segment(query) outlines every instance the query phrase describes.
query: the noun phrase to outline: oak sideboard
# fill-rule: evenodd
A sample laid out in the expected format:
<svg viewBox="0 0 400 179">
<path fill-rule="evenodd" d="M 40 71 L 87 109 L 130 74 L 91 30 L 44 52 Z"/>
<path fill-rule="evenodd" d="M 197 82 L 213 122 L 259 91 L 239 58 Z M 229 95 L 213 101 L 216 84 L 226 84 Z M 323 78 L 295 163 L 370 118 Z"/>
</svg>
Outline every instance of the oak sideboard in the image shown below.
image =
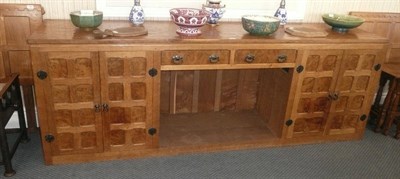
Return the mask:
<svg viewBox="0 0 400 179">
<path fill-rule="evenodd" d="M 370 108 L 380 75 L 380 68 L 387 55 L 388 39 L 355 28 L 346 33 L 335 33 L 326 24 L 290 24 L 286 26 L 307 26 L 328 32 L 327 37 L 317 38 L 296 37 L 285 33 L 283 27 L 270 36 L 253 36 L 244 31 L 240 22 L 222 22 L 216 26 L 205 26 L 201 28 L 203 34 L 196 37 L 181 37 L 175 33 L 177 27 L 171 22 L 147 22 L 143 25 L 148 31 L 147 35 L 132 37 L 110 37 L 97 40 L 91 32 L 75 28 L 69 20 L 46 20 L 28 39 L 31 54 L 36 100 L 45 164 L 53 164 L 180 154 L 186 153 L 284 146 L 335 141 L 358 140 L 363 137 Z M 129 21 L 104 21 L 99 30 L 130 26 Z"/>
</svg>

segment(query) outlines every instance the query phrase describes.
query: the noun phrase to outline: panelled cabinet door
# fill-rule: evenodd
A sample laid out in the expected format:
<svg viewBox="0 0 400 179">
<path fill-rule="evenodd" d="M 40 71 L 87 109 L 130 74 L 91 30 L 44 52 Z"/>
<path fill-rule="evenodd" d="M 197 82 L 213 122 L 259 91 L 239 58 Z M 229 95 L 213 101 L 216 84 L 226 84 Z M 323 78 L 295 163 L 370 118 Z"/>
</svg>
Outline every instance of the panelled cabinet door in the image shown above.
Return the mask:
<svg viewBox="0 0 400 179">
<path fill-rule="evenodd" d="M 384 58 L 382 51 L 376 50 L 347 50 L 344 54 L 343 60 L 341 65 L 341 69 L 336 87 L 334 91 L 337 96 L 337 99 L 332 101 L 329 118 L 326 131 L 328 135 L 340 134 L 359 133 L 361 129 L 364 129 L 368 112 L 370 108 L 372 95 L 376 89 L 376 85 L 379 75 L 379 64 Z"/>
<path fill-rule="evenodd" d="M 27 40 L 31 33 L 42 24 L 43 18 L 44 10 L 42 6 L 38 4 L 8 4 L 0 3 L 0 48 L 3 53 L 4 57 L 4 64 L 0 62 L 1 68 L 5 68 L 6 74 L 15 73 L 19 73 L 20 84 L 25 85 L 32 85 L 32 69 L 30 57 L 29 45 L 27 44 Z"/>
<path fill-rule="evenodd" d="M 98 152 L 103 152 L 102 131 L 102 124 L 101 113 L 95 110 L 94 106 L 100 102 L 100 87 L 98 73 L 98 54 L 94 52 L 50 52 L 44 53 L 44 51 L 41 55 L 42 64 L 44 68 L 37 72 L 37 81 L 36 85 L 44 92 L 46 99 L 46 117 L 48 124 L 48 130 L 42 138 L 51 144 L 52 155 L 89 153 Z M 45 86 L 38 86 L 42 84 Z"/>
<path fill-rule="evenodd" d="M 152 52 L 139 51 L 137 52 L 100 52 L 101 87 L 104 123 L 104 140 L 105 150 L 112 151 L 138 149 L 153 147 L 153 137 L 158 134 L 152 129 L 152 98 L 153 78 L 148 71 L 153 67 L 153 56 Z"/>
<path fill-rule="evenodd" d="M 324 133 L 330 106 L 330 96 L 332 91 L 334 91 L 336 81 L 339 70 L 343 52 L 342 50 L 311 50 L 303 52 L 302 63 L 304 67 L 304 71 L 298 71 L 299 75 L 299 87 L 297 90 L 293 108 L 292 117 L 294 120 L 294 125 L 289 126 L 289 131 L 287 135 L 287 138 L 305 136 L 314 136 L 323 135 Z"/>
</svg>

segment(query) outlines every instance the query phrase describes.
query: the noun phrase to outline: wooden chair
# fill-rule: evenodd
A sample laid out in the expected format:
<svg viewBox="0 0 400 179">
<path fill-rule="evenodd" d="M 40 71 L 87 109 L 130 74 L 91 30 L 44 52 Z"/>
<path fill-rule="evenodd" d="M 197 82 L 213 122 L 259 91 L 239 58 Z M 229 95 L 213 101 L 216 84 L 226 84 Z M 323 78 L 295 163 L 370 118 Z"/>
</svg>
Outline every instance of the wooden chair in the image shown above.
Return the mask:
<svg viewBox="0 0 400 179">
<path fill-rule="evenodd" d="M 354 15 L 365 19 L 365 21 L 359 28 L 372 33 L 380 35 L 389 39 L 389 43 L 388 56 L 385 60 L 385 63 L 400 63 L 400 13 L 376 12 L 350 12 L 350 15 Z"/>
<path fill-rule="evenodd" d="M 28 142 L 29 140 L 26 127 L 23 109 L 22 105 L 22 101 L 19 81 L 18 74 L 12 74 L 12 75 L 0 80 L 0 145 L 2 157 L 2 161 L 1 164 L 3 164 L 5 168 L 4 176 L 8 177 L 12 176 L 16 173 L 12 167 L 11 160 L 20 142 Z M 19 120 L 19 135 L 13 146 L 11 151 L 9 147 L 5 128 L 11 117 L 15 111 L 17 111 Z"/>
<path fill-rule="evenodd" d="M 30 131 L 34 131 L 37 130 L 34 98 L 33 91 L 33 81 L 29 47 L 26 41 L 30 34 L 38 27 L 42 24 L 44 11 L 41 5 L 35 4 L 14 4 L 0 3 L 0 78 L 4 78 L 12 73 L 18 73 L 24 96 L 24 102 L 28 124 Z"/>
<path fill-rule="evenodd" d="M 400 13 L 374 12 L 350 12 L 350 15 L 354 15 L 365 19 L 365 23 L 358 28 L 389 38 L 389 44 L 387 57 L 384 64 L 382 66 L 382 73 L 375 101 L 371 109 L 370 116 L 376 117 L 376 121 L 375 132 L 382 132 L 387 135 L 395 117 L 400 115 L 400 111 L 398 111 L 398 106 L 400 95 Z M 383 104 L 384 105 L 380 105 L 384 88 L 387 83 L 389 83 L 389 89 Z M 395 138 L 400 138 L 400 125 L 398 125 L 398 131 Z"/>
<path fill-rule="evenodd" d="M 392 125 L 395 121 L 396 117 L 400 117 L 399 103 L 400 101 L 400 64 L 396 65 L 385 66 L 385 72 L 386 72 L 392 75 L 391 77 L 390 75 L 388 80 L 390 81 L 389 88 L 389 90 L 383 106 L 382 109 L 382 113 L 383 113 L 378 120 L 379 127 L 382 128 L 382 133 L 387 136 Z M 396 120 L 397 126 L 397 131 L 395 136 L 396 140 L 400 138 L 400 124 Z"/>
<path fill-rule="evenodd" d="M 400 116 L 400 112 L 398 108 L 399 104 L 400 94 L 400 64 L 385 64 L 382 69 L 382 73 L 380 81 L 380 85 L 375 102 L 373 108 L 372 106 L 373 111 L 377 113 L 377 119 L 376 123 L 375 132 L 379 132 L 382 130 L 382 134 L 388 135 L 390 129 L 392 124 L 397 116 Z M 378 105 L 381 98 L 384 84 L 389 82 L 389 88 L 386 97 L 382 106 Z M 397 133 L 396 138 L 400 137 Z"/>
<path fill-rule="evenodd" d="M 398 76 L 392 81 L 391 87 L 392 89 L 391 95 L 388 101 L 389 105 L 388 104 L 387 115 L 384 121 L 382 133 L 387 136 L 391 127 L 394 122 L 397 123 L 397 131 L 394 138 L 399 139 L 400 137 L 400 125 L 399 121 L 395 121 L 396 118 L 400 116 L 399 104 L 400 100 L 400 76 Z M 400 66 L 398 66 L 397 71 L 399 70 Z M 400 75 L 400 73 L 398 72 L 398 75 Z"/>
<path fill-rule="evenodd" d="M 397 126 L 397 130 L 395 136 L 396 139 L 400 139 L 400 123 L 398 120 L 397 123 L 398 121 Z"/>
</svg>

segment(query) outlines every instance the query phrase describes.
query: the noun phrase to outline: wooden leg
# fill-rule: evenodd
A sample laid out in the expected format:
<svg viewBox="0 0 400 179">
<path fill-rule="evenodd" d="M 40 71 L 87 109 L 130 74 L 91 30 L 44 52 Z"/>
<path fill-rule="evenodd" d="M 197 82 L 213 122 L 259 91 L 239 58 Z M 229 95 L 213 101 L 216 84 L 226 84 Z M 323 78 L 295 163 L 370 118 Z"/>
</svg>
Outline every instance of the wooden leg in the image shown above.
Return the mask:
<svg viewBox="0 0 400 179">
<path fill-rule="evenodd" d="M 390 104 L 395 92 L 394 92 L 397 85 L 397 84 L 396 80 L 392 79 L 389 83 L 389 89 L 386 97 L 384 101 L 383 105 L 380 109 L 378 113 L 378 115 L 375 130 L 373 131 L 378 132 L 380 132 L 382 128 L 382 124 L 383 125 L 386 118 L 386 115 L 390 106 Z"/>
<path fill-rule="evenodd" d="M 371 111 L 378 112 L 380 107 L 380 102 L 381 100 L 384 87 L 388 81 L 389 79 L 388 74 L 387 74 L 383 72 L 380 79 L 379 86 L 374 103 L 372 107 L 373 110 Z"/>
<path fill-rule="evenodd" d="M 19 122 L 21 137 L 20 141 L 23 143 L 27 143 L 30 140 L 27 133 L 28 133 L 26 126 L 25 118 L 24 113 L 22 99 L 22 97 L 19 83 L 17 82 L 16 81 L 17 90 L 16 88 L 17 94 L 16 92 L 17 98 L 18 100 L 16 101 L 17 105 L 17 109 L 16 109 L 18 113 Z M 36 125 L 35 126 L 36 128 Z"/>
<path fill-rule="evenodd" d="M 33 90 L 33 86 L 31 85 L 26 85 L 22 86 L 23 90 L 24 100 L 25 107 L 27 120 L 28 126 L 28 131 L 32 132 L 37 131 L 37 125 L 36 120 L 35 107 Z"/>
<path fill-rule="evenodd" d="M 396 139 L 400 139 L 400 119 L 397 124 L 397 128 L 395 136 Z"/>
<path fill-rule="evenodd" d="M 5 128 L 2 122 L 1 121 L 0 123 L 1 127 L 0 128 L 0 145 L 3 162 L 4 167 L 5 169 L 4 176 L 8 177 L 12 176 L 16 173 L 15 170 L 13 170 L 11 162 L 11 157 L 6 135 Z M 4 120 L 2 119 L 0 119 L 0 121 Z"/>
<path fill-rule="evenodd" d="M 4 176 L 8 177 L 12 176 L 16 173 L 12 166 L 11 160 L 17 149 L 19 142 L 25 142 L 29 141 L 27 132 L 24 113 L 20 85 L 18 77 L 18 74 L 11 74 L 10 79 L 6 79 L 7 83 L 7 88 L 2 89 L 0 94 L 1 98 L 0 125 L 0 144 L 2 159 L 2 163 L 5 169 Z M 12 115 L 16 110 L 18 113 L 19 122 L 20 134 L 11 149 L 9 148 L 6 131 L 5 127 Z"/>
<path fill-rule="evenodd" d="M 400 98 L 400 91 L 399 86 L 398 88 L 396 84 L 396 86 L 390 105 L 388 112 L 387 117 L 384 123 L 383 129 L 383 133 L 384 135 L 388 135 L 390 129 L 392 125 L 398 109 L 398 106 Z M 396 81 L 398 80 L 393 80 Z"/>
</svg>

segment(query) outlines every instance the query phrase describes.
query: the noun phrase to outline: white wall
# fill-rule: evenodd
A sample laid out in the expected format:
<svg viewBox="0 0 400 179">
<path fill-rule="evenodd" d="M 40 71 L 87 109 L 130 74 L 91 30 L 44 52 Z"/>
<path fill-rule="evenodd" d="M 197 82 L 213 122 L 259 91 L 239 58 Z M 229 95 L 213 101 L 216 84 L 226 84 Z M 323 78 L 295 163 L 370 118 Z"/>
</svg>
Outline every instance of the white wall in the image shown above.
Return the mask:
<svg viewBox="0 0 400 179">
<path fill-rule="evenodd" d="M 304 22 L 322 22 L 320 15 L 324 13 L 330 13 L 330 12 L 346 14 L 351 11 L 362 11 L 385 12 L 400 12 L 400 0 L 307 0 L 308 2 L 306 8 L 306 13 L 304 17 Z"/>
<path fill-rule="evenodd" d="M 304 0 L 307 2 L 303 22 L 321 22 L 321 18 L 320 15 L 326 12 L 347 13 L 350 11 L 372 11 L 395 12 L 400 12 L 400 0 Z M 96 0 L 0 0 L 1 3 L 33 3 L 42 4 L 46 11 L 44 18 L 49 19 L 69 19 L 69 12 L 81 9 L 96 9 Z M 222 0 L 222 3 L 227 5 L 227 12 L 230 6 L 236 8 L 241 6 L 246 10 L 246 4 L 252 4 L 252 2 L 258 3 L 261 1 L 275 1 L 276 5 L 271 8 L 277 8 L 277 4 L 279 4 L 280 0 L 249 0 L 245 1 L 233 0 Z M 297 0 L 286 0 L 286 5 L 289 10 L 292 4 L 297 4 Z M 111 0 L 115 2 L 121 2 L 121 6 L 127 6 L 125 0 Z M 142 0 L 142 4 L 152 4 L 147 1 L 157 1 L 155 0 Z M 206 2 L 206 0 L 197 0 L 200 5 Z M 179 0 L 183 3 L 187 0 Z M 132 4 L 133 4 L 133 0 L 129 0 Z M 290 18 L 290 10 L 289 12 L 289 20 Z M 164 2 L 170 2 L 169 0 Z M 171 0 L 176 1 L 178 0 Z"/>
<path fill-rule="evenodd" d="M 220 3 L 226 6 L 226 11 L 223 16 L 222 21 L 239 21 L 243 15 L 253 14 L 266 15 L 273 15 L 279 6 L 280 4 L 280 0 L 248 0 L 245 4 L 243 1 L 233 0 L 224 0 Z M 206 3 L 206 0 L 158 0 L 142 0 L 140 5 L 144 8 L 146 20 L 170 20 L 169 9 L 179 7 L 202 8 L 202 5 Z M 126 17 L 130 12 L 133 2 L 132 0 L 96 0 L 96 9 L 103 11 L 104 15 L 108 17 L 113 17 L 110 19 L 115 19 L 119 17 Z M 290 12 L 290 16 L 293 21 L 299 21 L 299 19 L 303 19 L 305 12 L 307 0 L 286 0 L 287 5 L 285 9 Z"/>
<path fill-rule="evenodd" d="M 72 11 L 80 9 L 93 9 L 96 7 L 95 4 L 95 0 L 0 0 L 1 3 L 13 3 L 34 4 L 41 4 L 44 8 L 46 12 L 44 16 L 44 18 L 49 19 L 69 19 L 69 13 Z"/>
</svg>

